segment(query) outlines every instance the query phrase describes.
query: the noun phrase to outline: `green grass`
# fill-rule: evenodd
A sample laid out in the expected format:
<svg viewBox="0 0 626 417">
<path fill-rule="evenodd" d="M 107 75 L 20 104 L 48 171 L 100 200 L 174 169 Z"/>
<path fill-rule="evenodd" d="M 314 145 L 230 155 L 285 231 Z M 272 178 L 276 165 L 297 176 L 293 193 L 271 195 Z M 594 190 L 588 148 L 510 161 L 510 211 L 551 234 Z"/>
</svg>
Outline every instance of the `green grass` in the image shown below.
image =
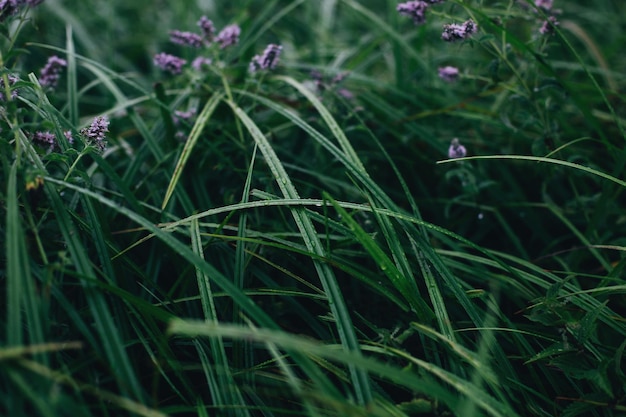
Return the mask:
<svg viewBox="0 0 626 417">
<path fill-rule="evenodd" d="M 0 251 L 0 415 L 67 416 L 507 416 L 618 416 L 626 414 L 625 340 L 626 166 L 624 104 L 626 61 L 622 54 L 626 8 L 619 0 L 553 0 L 559 24 L 553 35 L 540 35 L 539 28 L 549 12 L 534 7 L 534 1 L 449 0 L 429 6 L 423 26 L 396 12 L 398 1 L 294 0 L 221 2 L 87 1 L 47 1 L 1 21 L 0 182 Z M 223 49 L 214 44 L 197 49 L 170 43 L 169 30 L 195 31 L 201 15 L 207 15 L 219 30 L 234 22 L 242 28 L 238 44 Z M 284 47 L 276 70 L 248 73 L 249 62 L 271 42 Z M 440 39 L 443 24 L 475 20 L 480 30 L 466 41 L 448 44 Z M 67 61 L 56 89 L 42 88 L 41 68 L 54 53 Z M 154 66 L 153 56 L 163 51 L 188 60 L 181 74 L 173 75 Z M 105 150 L 84 134 L 95 116 L 110 119 Z M 459 80 L 448 83 L 437 76 L 437 68 L 450 65 L 460 68 Z M 447 149 L 454 137 L 469 150 L 466 158 L 448 159 Z M 54 148 L 34 141 L 35 132 L 49 132 L 57 138 Z M 199 72 L 188 65 L 198 55 L 213 59 Z"/>
</svg>

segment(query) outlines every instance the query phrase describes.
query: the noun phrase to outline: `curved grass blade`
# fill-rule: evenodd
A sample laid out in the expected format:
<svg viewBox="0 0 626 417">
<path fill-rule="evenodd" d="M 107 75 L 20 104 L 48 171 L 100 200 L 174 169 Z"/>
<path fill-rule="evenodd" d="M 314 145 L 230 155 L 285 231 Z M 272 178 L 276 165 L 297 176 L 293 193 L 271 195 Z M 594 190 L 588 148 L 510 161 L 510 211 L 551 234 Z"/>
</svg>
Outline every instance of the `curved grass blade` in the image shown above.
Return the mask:
<svg viewBox="0 0 626 417">
<path fill-rule="evenodd" d="M 203 130 L 207 124 L 213 112 L 223 97 L 223 93 L 215 93 L 207 102 L 198 117 L 185 144 L 178 161 L 175 167 L 174 172 L 167 188 L 161 207 L 163 209 L 167 206 L 189 157 L 197 142 Z"/>
<path fill-rule="evenodd" d="M 344 299 L 333 272 L 328 264 L 314 260 L 314 265 L 329 301 L 329 306 L 334 317 L 341 340 L 347 350 L 360 353 L 360 347 Z M 272 172 L 283 195 L 287 198 L 299 199 L 299 196 L 281 162 L 267 139 L 246 113 L 233 102 L 227 101 L 236 115 L 246 127 L 257 144 Z M 323 246 L 311 221 L 303 209 L 296 207 L 291 212 L 307 248 L 316 255 L 323 257 L 325 253 Z M 359 403 L 364 404 L 372 401 L 372 394 L 369 379 L 366 373 L 351 366 L 352 383 Z"/>
<path fill-rule="evenodd" d="M 584 172 L 606 179 L 623 187 L 626 187 L 626 181 L 620 179 L 600 171 L 585 166 L 570 162 L 557 159 L 522 155 L 487 155 L 485 156 L 476 156 L 452 159 L 437 161 L 437 164 L 443 164 L 466 160 L 476 160 L 481 159 L 485 160 L 489 159 L 504 160 L 521 160 L 539 162 L 548 163 L 565 166 L 569 168 L 577 169 Z"/>
</svg>

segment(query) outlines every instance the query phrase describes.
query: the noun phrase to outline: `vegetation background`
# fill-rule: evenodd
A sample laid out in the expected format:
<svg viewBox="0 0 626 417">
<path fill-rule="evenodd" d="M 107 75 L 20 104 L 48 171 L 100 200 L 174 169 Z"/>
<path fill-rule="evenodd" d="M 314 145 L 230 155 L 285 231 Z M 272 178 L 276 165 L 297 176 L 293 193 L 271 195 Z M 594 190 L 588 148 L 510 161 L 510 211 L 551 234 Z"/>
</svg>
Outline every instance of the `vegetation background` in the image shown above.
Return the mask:
<svg viewBox="0 0 626 417">
<path fill-rule="evenodd" d="M 609 416 L 626 415 L 626 329 L 625 268 L 626 234 L 625 167 L 626 3 L 620 0 L 555 0 L 552 10 L 538 8 L 532 0 L 450 0 L 431 5 L 421 26 L 396 11 L 398 0 L 94 1 L 48 0 L 1 22 L 3 97 L 0 109 L 0 206 L 2 210 L 0 280 L 0 416 L 37 416 Z M 196 23 L 204 14 L 220 29 L 232 23 L 242 27 L 238 45 L 222 49 L 214 45 L 198 50 L 170 43 L 170 30 L 198 31 Z M 152 57 L 163 51 L 191 61 L 198 56 L 210 57 L 212 65 L 174 75 L 155 67 Z M 107 148 L 101 153 L 79 133 L 99 114 L 110 118 Z M 68 60 L 57 89 L 42 89 L 36 78 L 51 54 Z M 270 42 L 284 47 L 276 70 L 250 74 L 247 66 Z M 463 42 L 447 43 L 441 39 L 442 25 L 473 18 L 479 31 Z M 52 131 L 59 143 L 47 148 L 31 140 L 36 131 Z M 448 148 L 454 137 L 467 149 L 468 157 L 448 160 Z M 451 83 L 438 77 L 438 67 L 458 66 L 461 75 Z M 560 22 L 549 35 L 538 31 L 550 14 Z M 63 136 L 68 129 L 76 139 L 72 145 Z M 11 87 L 20 93 L 8 101 Z M 13 73 L 21 80 L 9 86 Z"/>
</svg>

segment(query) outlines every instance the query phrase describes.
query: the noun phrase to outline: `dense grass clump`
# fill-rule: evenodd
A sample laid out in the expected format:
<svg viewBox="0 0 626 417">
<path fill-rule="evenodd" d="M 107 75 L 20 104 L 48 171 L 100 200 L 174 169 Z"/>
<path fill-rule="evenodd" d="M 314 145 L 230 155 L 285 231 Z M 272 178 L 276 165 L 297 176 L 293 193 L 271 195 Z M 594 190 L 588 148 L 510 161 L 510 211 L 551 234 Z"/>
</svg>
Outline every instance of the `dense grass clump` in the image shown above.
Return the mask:
<svg viewBox="0 0 626 417">
<path fill-rule="evenodd" d="M 15 416 L 502 416 L 618 416 L 626 414 L 626 319 L 625 113 L 626 63 L 623 52 L 626 3 L 614 0 L 435 0 L 419 1 L 295 0 L 208 2 L 12 0 L 0 2 L 0 205 L 3 220 L 0 224 L 0 415 Z"/>
</svg>

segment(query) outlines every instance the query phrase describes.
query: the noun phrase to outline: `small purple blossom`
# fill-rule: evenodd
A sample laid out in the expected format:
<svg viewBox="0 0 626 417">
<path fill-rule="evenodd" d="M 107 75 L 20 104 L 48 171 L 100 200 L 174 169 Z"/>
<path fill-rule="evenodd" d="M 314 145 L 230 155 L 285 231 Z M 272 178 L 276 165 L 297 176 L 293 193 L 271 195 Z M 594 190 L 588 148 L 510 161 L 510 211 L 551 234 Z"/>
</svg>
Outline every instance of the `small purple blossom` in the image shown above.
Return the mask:
<svg viewBox="0 0 626 417">
<path fill-rule="evenodd" d="M 93 144 L 98 150 L 103 151 L 106 147 L 106 133 L 109 132 L 108 127 L 110 123 L 107 116 L 99 116 L 94 119 L 89 127 L 81 130 L 81 133 L 89 144 Z"/>
<path fill-rule="evenodd" d="M 18 13 L 21 6 L 26 5 L 30 7 L 34 7 L 42 3 L 45 0 L 0 0 L 0 22 L 4 21 L 8 17 L 17 13 Z"/>
<path fill-rule="evenodd" d="M 541 8 L 542 8 L 545 10 L 551 10 L 551 9 L 553 5 L 553 0 L 535 0 L 535 6 Z"/>
<path fill-rule="evenodd" d="M 49 145 L 51 149 L 55 144 L 56 143 L 56 139 L 55 135 L 48 131 L 42 132 L 43 131 L 38 131 L 34 133 L 33 137 L 33 141 L 39 143 L 43 145 Z"/>
<path fill-rule="evenodd" d="M 197 112 L 193 109 L 190 110 L 186 111 L 175 110 L 174 115 L 174 123 L 177 124 L 184 120 L 185 121 L 189 120 L 195 116 Z"/>
<path fill-rule="evenodd" d="M 71 129 L 63 132 L 64 135 L 70 145 L 74 143 L 74 140 Z"/>
<path fill-rule="evenodd" d="M 448 42 L 452 42 L 469 38 L 473 34 L 477 32 L 477 25 L 473 20 L 469 19 L 462 24 L 448 24 L 444 25 L 442 35 L 442 39 Z"/>
<path fill-rule="evenodd" d="M 459 69 L 455 67 L 451 66 L 447 66 L 443 67 L 439 67 L 438 70 L 438 77 L 447 82 L 453 82 L 457 80 L 459 76 Z"/>
<path fill-rule="evenodd" d="M 20 1 L 16 0 L 0 0 L 0 22 L 4 21 L 8 17 L 15 14 L 19 11 Z"/>
<path fill-rule="evenodd" d="M 47 61 L 46 65 L 42 68 L 40 78 L 39 80 L 42 87 L 52 89 L 56 88 L 62 69 L 67 66 L 67 61 L 55 55 L 50 57 Z"/>
<path fill-rule="evenodd" d="M 159 53 L 154 56 L 154 64 L 160 68 L 167 71 L 171 72 L 173 74 L 180 74 L 182 70 L 182 66 L 186 64 L 187 61 L 183 59 L 176 56 L 165 53 Z"/>
<path fill-rule="evenodd" d="M 331 83 L 332 84 L 336 84 L 340 83 L 346 78 L 347 78 L 350 73 L 351 72 L 345 71 L 339 73 L 332 78 Z"/>
<path fill-rule="evenodd" d="M 555 29 L 555 27 L 559 25 L 559 23 L 555 16 L 549 16 L 542 24 L 540 28 L 539 27 L 539 32 L 543 35 L 550 35 L 554 33 Z"/>
<path fill-rule="evenodd" d="M 460 143 L 458 138 L 453 138 L 449 147 L 448 152 L 448 156 L 450 159 L 459 158 L 465 157 L 467 153 L 466 148 L 462 145 Z"/>
<path fill-rule="evenodd" d="M 215 32 L 215 27 L 212 21 L 205 16 L 202 16 L 198 22 L 197 23 L 201 30 L 202 34 L 206 41 L 210 42 L 213 40 Z"/>
<path fill-rule="evenodd" d="M 16 89 L 12 89 L 10 86 L 13 86 L 19 79 L 20 78 L 15 75 L 9 74 L 7 77 L 9 82 L 9 87 L 11 91 L 11 99 L 13 99 L 17 98 L 18 94 L 18 90 Z M 5 101 L 5 88 L 4 77 L 0 76 L 0 101 Z"/>
<path fill-rule="evenodd" d="M 176 30 L 172 30 L 174 31 L 170 31 L 170 41 L 176 44 L 198 48 L 198 47 L 202 46 L 202 37 L 196 33 L 188 32 L 184 32 Z"/>
<path fill-rule="evenodd" d="M 221 50 L 229 46 L 234 45 L 238 43 L 241 30 L 239 26 L 235 24 L 231 24 L 222 29 L 219 33 L 215 39 L 215 41 L 219 43 Z"/>
<path fill-rule="evenodd" d="M 345 88 L 340 88 L 337 90 L 337 94 L 341 97 L 347 100 L 351 100 L 355 98 L 354 94 L 349 90 Z"/>
<path fill-rule="evenodd" d="M 203 66 L 209 66 L 212 64 L 212 60 L 210 58 L 204 57 L 198 57 L 193 60 L 191 65 L 195 70 L 199 71 L 201 70 Z"/>
<path fill-rule="evenodd" d="M 429 5 L 426 1 L 416 0 L 398 4 L 396 9 L 400 14 L 405 15 L 412 18 L 415 24 L 423 24 L 425 21 L 425 14 L 427 9 Z"/>
<path fill-rule="evenodd" d="M 251 61 L 249 69 L 251 73 L 261 70 L 270 70 L 275 68 L 279 60 L 280 55 L 282 50 L 282 46 L 273 44 L 269 44 L 265 49 L 262 55 L 255 55 Z"/>
</svg>

